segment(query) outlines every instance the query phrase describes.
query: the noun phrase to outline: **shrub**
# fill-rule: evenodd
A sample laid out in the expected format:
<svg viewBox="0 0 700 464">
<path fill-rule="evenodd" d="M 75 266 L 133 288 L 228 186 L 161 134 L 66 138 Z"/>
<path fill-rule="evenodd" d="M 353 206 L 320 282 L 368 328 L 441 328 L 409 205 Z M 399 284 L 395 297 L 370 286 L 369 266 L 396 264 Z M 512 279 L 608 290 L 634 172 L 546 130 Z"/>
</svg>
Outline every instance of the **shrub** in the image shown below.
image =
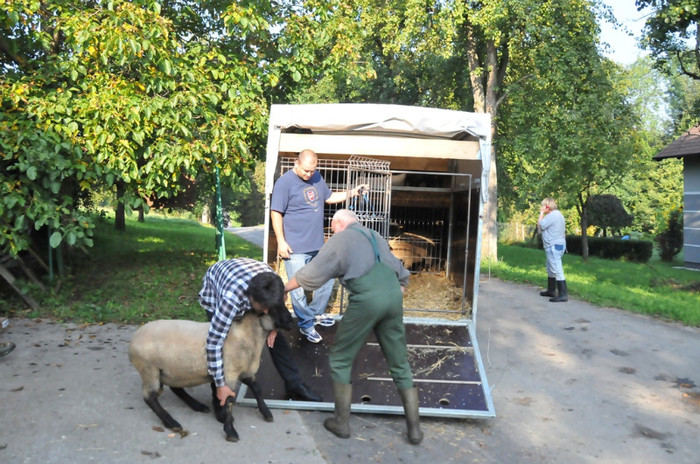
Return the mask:
<svg viewBox="0 0 700 464">
<path fill-rule="evenodd" d="M 658 242 L 660 251 L 660 257 L 662 261 L 670 262 L 683 248 L 683 210 L 682 206 L 671 211 L 669 215 L 667 225 L 664 231 L 657 235 L 655 239 Z"/>
<path fill-rule="evenodd" d="M 615 195 L 607 194 L 595 195 L 588 198 L 587 203 L 587 210 L 588 224 L 594 226 L 601 228 L 603 232 L 603 236 L 607 236 L 607 229 L 619 230 L 620 228 L 630 226 L 633 221 L 633 216 L 627 213 L 621 202 Z"/>
<path fill-rule="evenodd" d="M 622 240 L 619 238 L 597 237 L 588 237 L 588 242 L 589 256 L 594 256 L 606 259 L 624 259 L 635 262 L 646 263 L 651 258 L 653 250 L 653 243 L 648 241 L 638 240 Z M 582 255 L 582 249 L 581 236 L 573 235 L 568 235 L 566 238 L 568 252 L 573 254 Z"/>
</svg>

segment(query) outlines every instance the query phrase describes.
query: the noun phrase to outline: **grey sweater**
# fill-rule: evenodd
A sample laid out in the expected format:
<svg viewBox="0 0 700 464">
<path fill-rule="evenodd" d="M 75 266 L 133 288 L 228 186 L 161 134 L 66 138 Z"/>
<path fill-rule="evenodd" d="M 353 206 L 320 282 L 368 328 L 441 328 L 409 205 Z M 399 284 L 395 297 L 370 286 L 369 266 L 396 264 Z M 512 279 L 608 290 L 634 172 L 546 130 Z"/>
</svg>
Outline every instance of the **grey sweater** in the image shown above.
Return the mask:
<svg viewBox="0 0 700 464">
<path fill-rule="evenodd" d="M 338 278 L 344 286 L 346 281 L 363 276 L 371 270 L 375 263 L 375 257 L 370 240 L 359 231 L 361 230 L 368 234 L 373 232 L 356 222 L 350 225 L 343 231 L 332 236 L 313 259 L 294 276 L 301 287 L 308 291 L 318 289 L 326 282 L 332 278 Z M 391 253 L 388 243 L 382 237 L 375 233 L 377 246 L 380 252 L 380 261 L 394 270 L 402 286 L 407 287 L 410 273 L 404 268 L 402 262 Z"/>
<path fill-rule="evenodd" d="M 565 219 L 559 210 L 555 210 L 545 215 L 543 219 L 539 221 L 539 225 L 542 235 L 543 245 L 546 249 L 557 244 L 566 244 L 566 224 Z"/>
</svg>

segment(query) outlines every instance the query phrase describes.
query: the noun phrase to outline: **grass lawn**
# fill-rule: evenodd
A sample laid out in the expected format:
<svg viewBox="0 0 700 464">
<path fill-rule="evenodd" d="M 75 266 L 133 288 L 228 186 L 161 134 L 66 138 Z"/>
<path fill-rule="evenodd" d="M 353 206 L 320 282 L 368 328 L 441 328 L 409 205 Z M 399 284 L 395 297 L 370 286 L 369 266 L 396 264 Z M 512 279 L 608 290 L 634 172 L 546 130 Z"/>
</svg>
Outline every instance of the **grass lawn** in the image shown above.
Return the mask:
<svg viewBox="0 0 700 464">
<path fill-rule="evenodd" d="M 45 317 L 83 322 L 118 322 L 139 324 L 155 319 L 179 318 L 197 320 L 206 320 L 197 298 L 205 270 L 219 259 L 215 249 L 215 228 L 189 220 L 171 218 L 148 214 L 144 223 L 139 223 L 135 217 L 127 218 L 126 231 L 120 233 L 114 229 L 112 218 L 98 220 L 94 236 L 94 247 L 88 250 L 88 254 L 74 251 L 69 259 L 68 276 L 53 284 L 54 290 L 43 295 L 35 294 L 42 307 L 37 311 L 21 310 L 18 315 L 33 317 Z M 224 240 L 228 258 L 244 256 L 262 260 L 262 250 L 235 235 L 225 232 Z"/>
<path fill-rule="evenodd" d="M 32 292 L 41 305 L 40 310 L 26 310 L 23 302 L 10 291 L 0 286 L 0 305 L 9 316 L 43 317 L 80 322 L 115 322 L 138 324 L 161 318 L 205 319 L 197 297 L 205 270 L 218 259 L 215 249 L 215 228 L 191 221 L 149 214 L 143 223 L 127 217 L 126 232 L 114 231 L 112 218 L 100 219 L 96 227 L 94 245 L 87 253 L 75 251 L 66 260 L 68 267 L 66 276 L 53 282 L 50 291 L 44 293 Z M 700 272 L 673 268 L 682 262 L 665 263 L 656 259 L 647 264 L 604 260 L 593 257 L 584 263 L 579 255 L 566 254 L 563 260 L 569 291 L 572 296 L 598 305 L 618 308 L 677 321 L 694 326 L 700 326 Z M 514 245 L 499 244 L 498 262 L 482 263 L 482 271 L 503 280 L 544 286 L 546 282 L 543 251 Z M 226 232 L 225 241 L 228 258 L 244 256 L 261 259 L 263 250 L 236 236 Z"/>
<path fill-rule="evenodd" d="M 585 262 L 578 255 L 566 254 L 563 259 L 564 270 L 570 295 L 597 305 L 613 307 L 681 322 L 694 326 L 700 326 L 700 272 L 677 268 L 683 265 L 681 261 L 668 263 L 655 259 L 645 264 L 629 262 L 605 260 L 591 257 Z M 498 262 L 490 263 L 491 275 L 507 281 L 533 284 L 546 287 L 546 277 L 544 251 L 515 245 L 498 244 Z M 488 264 L 482 263 L 482 272 L 489 272 Z"/>
</svg>

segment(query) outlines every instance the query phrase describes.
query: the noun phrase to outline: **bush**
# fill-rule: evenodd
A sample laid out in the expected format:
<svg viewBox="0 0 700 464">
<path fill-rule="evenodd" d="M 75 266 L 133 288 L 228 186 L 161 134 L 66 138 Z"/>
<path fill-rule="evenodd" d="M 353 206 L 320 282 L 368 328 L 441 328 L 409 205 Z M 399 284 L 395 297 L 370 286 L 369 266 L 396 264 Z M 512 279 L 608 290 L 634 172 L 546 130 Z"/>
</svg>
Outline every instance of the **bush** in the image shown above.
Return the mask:
<svg viewBox="0 0 700 464">
<path fill-rule="evenodd" d="M 638 240 L 621 240 L 620 238 L 602 237 L 588 237 L 588 243 L 589 255 L 611 260 L 624 259 L 635 262 L 644 263 L 648 262 L 652 255 L 653 249 L 653 243 L 648 241 Z M 567 249 L 569 253 L 580 255 L 582 254 L 582 236 L 569 235 L 566 237 Z"/>
<path fill-rule="evenodd" d="M 671 211 L 668 218 L 666 229 L 655 238 L 659 245 L 661 261 L 669 262 L 683 249 L 683 208 L 680 207 Z"/>
<path fill-rule="evenodd" d="M 587 210 L 588 224 L 594 226 L 601 228 L 603 232 L 603 236 L 607 236 L 607 229 L 618 230 L 621 228 L 630 226 L 633 221 L 633 216 L 628 214 L 625 210 L 621 202 L 615 195 L 607 194 L 590 196 L 586 202 Z"/>
</svg>

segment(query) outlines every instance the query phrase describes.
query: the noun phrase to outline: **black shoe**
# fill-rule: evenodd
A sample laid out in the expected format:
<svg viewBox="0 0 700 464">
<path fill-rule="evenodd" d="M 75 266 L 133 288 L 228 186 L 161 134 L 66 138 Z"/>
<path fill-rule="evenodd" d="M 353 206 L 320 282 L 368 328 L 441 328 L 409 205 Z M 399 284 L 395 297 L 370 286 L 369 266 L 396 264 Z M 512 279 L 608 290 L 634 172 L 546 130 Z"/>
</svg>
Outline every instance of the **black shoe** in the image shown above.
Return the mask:
<svg viewBox="0 0 700 464">
<path fill-rule="evenodd" d="M 548 284 L 547 289 L 546 291 L 542 291 L 541 290 L 540 295 L 544 297 L 556 297 L 556 278 L 550 277 L 548 277 Z"/>
<path fill-rule="evenodd" d="M 322 397 L 317 393 L 312 390 L 304 384 L 301 384 L 293 388 L 287 390 L 287 396 L 291 399 L 297 401 L 302 401 L 323 402 Z"/>
<path fill-rule="evenodd" d="M 558 295 L 553 298 L 548 299 L 551 302 L 564 302 L 568 301 L 568 292 L 567 285 L 565 280 L 561 281 L 557 281 L 556 283 Z"/>
</svg>

